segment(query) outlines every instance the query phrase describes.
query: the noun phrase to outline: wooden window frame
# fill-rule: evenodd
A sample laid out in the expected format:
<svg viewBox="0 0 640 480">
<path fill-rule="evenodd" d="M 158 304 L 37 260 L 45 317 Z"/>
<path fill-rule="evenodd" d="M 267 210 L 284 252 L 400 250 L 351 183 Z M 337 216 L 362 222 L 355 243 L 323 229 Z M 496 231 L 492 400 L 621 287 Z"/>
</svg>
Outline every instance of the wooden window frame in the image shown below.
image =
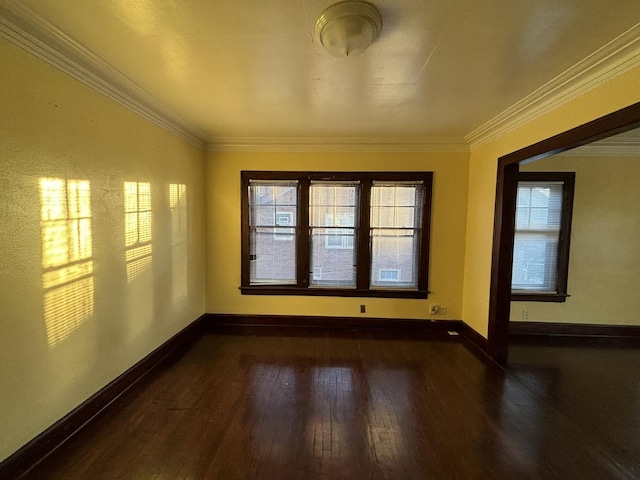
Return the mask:
<svg viewBox="0 0 640 480">
<path fill-rule="evenodd" d="M 241 293 L 253 295 L 292 295 L 358 297 L 411 298 L 428 298 L 428 279 L 433 172 L 305 172 L 241 171 Z M 418 289 L 370 288 L 371 264 L 371 242 L 369 234 L 362 235 L 358 232 L 370 232 L 370 200 L 371 188 L 374 181 L 391 182 L 422 181 L 424 186 L 419 253 Z M 356 230 L 356 288 L 309 287 L 310 281 L 309 187 L 312 181 L 358 181 L 360 185 L 359 201 Z M 298 216 L 295 228 L 296 244 L 296 284 L 288 285 L 250 285 L 250 274 L 249 184 L 251 180 L 294 180 L 298 182 Z"/>
<path fill-rule="evenodd" d="M 544 293 L 540 292 L 524 293 L 520 291 L 511 294 L 511 301 L 555 302 L 560 303 L 565 302 L 569 296 L 567 292 L 568 282 L 569 258 L 575 182 L 575 172 L 518 172 L 518 182 L 563 182 L 560 229 L 558 243 L 558 250 L 556 266 L 556 293 Z"/>
</svg>

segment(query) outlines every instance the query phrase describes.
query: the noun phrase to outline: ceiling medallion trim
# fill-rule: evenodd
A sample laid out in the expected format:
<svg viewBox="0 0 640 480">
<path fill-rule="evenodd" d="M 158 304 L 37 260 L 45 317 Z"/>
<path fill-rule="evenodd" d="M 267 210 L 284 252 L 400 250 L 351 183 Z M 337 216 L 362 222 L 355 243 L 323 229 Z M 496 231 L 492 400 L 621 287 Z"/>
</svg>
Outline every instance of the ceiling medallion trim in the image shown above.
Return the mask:
<svg viewBox="0 0 640 480">
<path fill-rule="evenodd" d="M 194 132 L 194 128 L 167 106 L 118 70 L 20 1 L 16 0 L 3 0 L 0 6 L 0 36 L 37 57 L 124 107 L 180 138 L 199 149 L 204 151 L 206 144 L 203 135 Z"/>
<path fill-rule="evenodd" d="M 463 138 L 437 138 L 429 139 L 410 137 L 389 137 L 385 139 L 361 137 L 221 137 L 214 142 L 210 142 L 207 146 L 207 151 L 212 152 L 427 152 L 450 153 L 469 153 L 469 146 Z"/>
<path fill-rule="evenodd" d="M 607 82 L 635 68 L 640 66 L 640 25 L 639 23 L 621 35 L 518 102 L 500 114 L 465 136 L 472 151 L 540 117 Z"/>
</svg>

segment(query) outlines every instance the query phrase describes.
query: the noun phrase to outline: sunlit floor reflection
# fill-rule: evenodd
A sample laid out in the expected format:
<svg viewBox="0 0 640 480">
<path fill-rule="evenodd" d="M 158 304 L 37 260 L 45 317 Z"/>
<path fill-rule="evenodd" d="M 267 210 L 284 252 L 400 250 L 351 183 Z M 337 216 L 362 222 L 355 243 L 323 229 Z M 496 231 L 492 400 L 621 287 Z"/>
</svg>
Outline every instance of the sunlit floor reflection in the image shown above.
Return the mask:
<svg viewBox="0 0 640 480">
<path fill-rule="evenodd" d="M 370 449 L 374 452 L 378 461 L 390 465 L 406 452 L 406 448 L 402 426 L 406 424 L 405 414 L 407 410 L 411 393 L 411 380 L 408 372 L 400 370 L 385 370 L 373 370 L 369 375 L 368 380 L 371 401 L 367 410 L 367 439 Z M 387 385 L 393 385 L 393 389 L 389 389 Z"/>
<path fill-rule="evenodd" d="M 350 448 L 349 435 L 356 432 L 350 432 L 348 422 L 356 412 L 351 410 L 356 407 L 353 397 L 354 392 L 353 373 L 350 368 L 339 366 L 334 367 L 316 367 L 311 370 L 311 409 L 306 436 L 307 448 L 311 455 L 317 458 L 321 458 L 328 454 L 337 459 L 348 457 Z"/>
<path fill-rule="evenodd" d="M 259 456 L 268 456 L 274 460 L 284 460 L 297 441 L 294 435 L 294 426 L 296 419 L 295 403 L 296 377 L 294 369 L 260 364 L 255 366 L 252 370 L 253 396 L 254 434 L 253 438 L 254 450 Z"/>
<path fill-rule="evenodd" d="M 292 451 L 298 451 L 297 455 L 327 464 L 332 468 L 321 473 L 330 476 L 335 472 L 348 472 L 350 459 L 365 452 L 374 461 L 392 471 L 403 458 L 409 445 L 404 438 L 407 422 L 411 422 L 410 406 L 412 393 L 411 374 L 403 370 L 374 369 L 366 373 L 358 372 L 351 366 L 312 366 L 303 369 L 262 363 L 251 366 L 251 396 L 252 452 L 260 458 L 267 458 L 276 465 L 289 459 Z"/>
</svg>

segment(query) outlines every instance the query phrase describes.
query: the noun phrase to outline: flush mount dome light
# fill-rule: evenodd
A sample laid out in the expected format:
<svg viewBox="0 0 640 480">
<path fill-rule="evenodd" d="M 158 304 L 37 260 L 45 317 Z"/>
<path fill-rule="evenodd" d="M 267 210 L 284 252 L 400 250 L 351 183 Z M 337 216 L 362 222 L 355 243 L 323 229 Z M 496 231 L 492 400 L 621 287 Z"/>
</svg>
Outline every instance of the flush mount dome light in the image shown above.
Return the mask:
<svg viewBox="0 0 640 480">
<path fill-rule="evenodd" d="M 322 12 L 316 20 L 314 30 L 317 39 L 331 55 L 338 57 L 346 57 L 363 53 L 378 36 L 382 28 L 382 18 L 375 6 L 370 3 L 362 1 L 345 1 L 333 5 Z"/>
</svg>

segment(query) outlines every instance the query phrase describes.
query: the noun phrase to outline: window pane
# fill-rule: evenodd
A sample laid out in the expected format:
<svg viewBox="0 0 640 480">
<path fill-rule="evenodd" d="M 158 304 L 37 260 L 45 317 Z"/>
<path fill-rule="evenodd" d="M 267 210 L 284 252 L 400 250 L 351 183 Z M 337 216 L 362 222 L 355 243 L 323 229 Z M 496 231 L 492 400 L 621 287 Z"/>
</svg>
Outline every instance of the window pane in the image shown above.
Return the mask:
<svg viewBox="0 0 640 480">
<path fill-rule="evenodd" d="M 311 182 L 309 196 L 310 231 L 311 235 L 310 245 L 311 251 L 310 267 L 311 271 L 310 282 L 311 286 L 356 287 L 356 235 L 357 211 L 359 187 L 358 183 L 352 182 Z"/>
<path fill-rule="evenodd" d="M 250 247 L 250 284 L 296 284 L 296 241 L 295 228 L 297 221 L 297 181 L 251 181 L 249 187 Z"/>
<path fill-rule="evenodd" d="M 563 182 L 531 182 L 521 181 L 518 185 L 517 197 L 516 224 L 514 243 L 514 254 L 512 276 L 512 291 L 517 292 L 557 293 L 557 264 L 558 248 L 562 208 Z"/>
<path fill-rule="evenodd" d="M 512 290 L 516 291 L 520 290 L 552 293 L 556 293 L 557 271 L 558 233 L 540 234 L 517 233 L 515 238 L 512 280 Z"/>
<path fill-rule="evenodd" d="M 356 263 L 354 243 L 354 229 L 344 229 L 342 235 L 335 235 L 332 229 L 316 228 L 312 230 L 311 243 L 311 270 L 312 274 L 310 279 L 311 285 L 317 286 L 356 287 Z"/>
<path fill-rule="evenodd" d="M 372 246 L 371 287 L 389 287 L 394 288 L 417 289 L 418 285 L 418 265 L 419 233 L 415 230 L 373 229 L 371 242 Z"/>
<path fill-rule="evenodd" d="M 419 259 L 422 211 L 424 188 L 423 183 L 409 182 L 391 183 L 374 182 L 371 191 L 371 278 L 370 287 L 379 287 L 410 289 L 417 289 L 419 276 Z"/>
</svg>

